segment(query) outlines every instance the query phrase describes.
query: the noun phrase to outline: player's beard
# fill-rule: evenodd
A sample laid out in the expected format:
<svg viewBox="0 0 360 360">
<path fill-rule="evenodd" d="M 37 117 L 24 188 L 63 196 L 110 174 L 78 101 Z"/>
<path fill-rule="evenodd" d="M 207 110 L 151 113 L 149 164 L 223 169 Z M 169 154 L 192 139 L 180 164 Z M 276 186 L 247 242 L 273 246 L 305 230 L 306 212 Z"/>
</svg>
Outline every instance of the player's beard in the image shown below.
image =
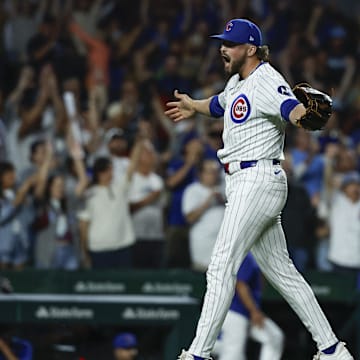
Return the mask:
<svg viewBox="0 0 360 360">
<path fill-rule="evenodd" d="M 235 60 L 232 61 L 234 62 L 230 62 L 229 67 L 226 71 L 231 76 L 238 73 L 241 74 L 241 70 L 243 67 L 246 61 L 247 55 L 246 57 L 246 53 L 244 53 L 239 59 Z"/>
</svg>

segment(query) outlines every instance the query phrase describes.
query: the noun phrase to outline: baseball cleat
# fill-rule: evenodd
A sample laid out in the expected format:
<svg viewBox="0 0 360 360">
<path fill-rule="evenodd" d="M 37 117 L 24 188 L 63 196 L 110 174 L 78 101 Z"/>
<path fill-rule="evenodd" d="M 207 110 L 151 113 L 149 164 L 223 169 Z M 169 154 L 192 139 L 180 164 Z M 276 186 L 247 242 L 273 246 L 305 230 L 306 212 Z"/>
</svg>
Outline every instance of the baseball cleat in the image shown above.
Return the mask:
<svg viewBox="0 0 360 360">
<path fill-rule="evenodd" d="M 184 350 L 182 350 L 182 352 L 180 356 L 179 355 L 178 360 L 212 360 L 211 358 L 207 358 L 207 359 L 197 356 L 193 355 L 188 352 Z"/>
<path fill-rule="evenodd" d="M 353 356 L 348 351 L 345 346 L 345 343 L 341 342 L 339 342 L 334 353 L 332 354 L 325 354 L 320 351 L 313 357 L 313 360 L 354 360 Z"/>
</svg>

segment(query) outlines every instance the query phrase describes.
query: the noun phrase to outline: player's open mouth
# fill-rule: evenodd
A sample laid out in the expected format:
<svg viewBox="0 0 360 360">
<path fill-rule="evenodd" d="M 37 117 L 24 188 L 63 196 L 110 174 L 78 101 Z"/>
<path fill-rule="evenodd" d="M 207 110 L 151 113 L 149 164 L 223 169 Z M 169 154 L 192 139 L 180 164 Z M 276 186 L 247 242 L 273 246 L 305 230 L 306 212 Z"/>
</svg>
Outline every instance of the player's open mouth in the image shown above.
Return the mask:
<svg viewBox="0 0 360 360">
<path fill-rule="evenodd" d="M 226 55 L 224 54 L 223 53 L 222 58 L 225 63 L 229 63 L 230 62 L 230 58 Z"/>
</svg>

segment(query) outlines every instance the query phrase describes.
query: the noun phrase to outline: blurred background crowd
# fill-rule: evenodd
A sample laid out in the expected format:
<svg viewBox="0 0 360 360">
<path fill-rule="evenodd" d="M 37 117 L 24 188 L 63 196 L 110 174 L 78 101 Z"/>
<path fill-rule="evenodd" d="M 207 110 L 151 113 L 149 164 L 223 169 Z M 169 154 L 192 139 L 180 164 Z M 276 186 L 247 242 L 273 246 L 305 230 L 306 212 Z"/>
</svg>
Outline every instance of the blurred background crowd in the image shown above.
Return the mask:
<svg viewBox="0 0 360 360">
<path fill-rule="evenodd" d="M 209 35 L 220 32 L 228 20 L 235 17 L 250 18 L 260 26 L 271 53 L 271 62 L 292 85 L 303 81 L 332 95 L 334 102 L 334 111 L 326 130 L 312 134 L 288 125 L 284 166 L 288 176 L 289 198 L 283 213 L 283 221 L 290 252 L 299 270 L 316 269 L 327 271 L 360 268 L 360 75 L 357 70 L 360 59 L 360 10 L 357 1 L 349 1 L 347 14 L 338 2 L 274 0 L 241 1 L 227 0 L 118 0 L 1 0 L 0 6 L 0 267 L 20 269 L 29 267 L 66 269 L 119 267 L 136 268 L 180 267 L 202 271 L 206 269 L 224 210 L 224 174 L 215 152 L 222 147 L 222 120 L 198 117 L 175 124 L 164 116 L 165 103 L 172 99 L 175 88 L 196 98 L 208 97 L 222 91 L 226 80 L 217 42 L 209 39 Z"/>
</svg>

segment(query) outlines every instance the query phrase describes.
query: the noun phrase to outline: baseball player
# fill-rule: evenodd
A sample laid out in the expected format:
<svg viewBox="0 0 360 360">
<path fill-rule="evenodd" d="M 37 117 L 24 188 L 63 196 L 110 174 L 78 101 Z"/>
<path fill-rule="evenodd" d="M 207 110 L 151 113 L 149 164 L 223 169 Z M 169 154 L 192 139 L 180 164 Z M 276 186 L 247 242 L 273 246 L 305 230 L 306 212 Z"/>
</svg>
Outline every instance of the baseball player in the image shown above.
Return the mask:
<svg viewBox="0 0 360 360">
<path fill-rule="evenodd" d="M 280 360 L 283 349 L 284 335 L 281 329 L 270 319 L 264 315 L 260 308 L 261 286 L 261 272 L 256 262 L 250 252 L 243 261 L 237 274 L 237 278 L 234 296 L 222 327 L 220 338 L 215 347 L 218 347 L 219 360 L 246 360 L 246 341 L 249 335 L 254 340 L 261 343 L 260 360 Z"/>
<path fill-rule="evenodd" d="M 130 333 L 121 333 L 116 335 L 113 341 L 113 350 L 114 360 L 136 360 L 138 353 L 138 343 L 137 338 L 134 334 Z"/>
<path fill-rule="evenodd" d="M 212 36 L 223 41 L 220 50 L 226 72 L 230 77 L 223 92 L 206 99 L 196 100 L 175 90 L 176 101 L 166 103 L 169 108 L 165 113 L 175 122 L 188 118 L 197 113 L 224 118 L 223 147 L 217 152 L 226 172 L 226 184 L 227 206 L 207 273 L 207 289 L 195 337 L 188 351 L 183 351 L 180 360 L 195 360 L 208 359 L 229 308 L 234 291 L 237 270 L 250 249 L 265 276 L 286 300 L 310 332 L 319 350 L 313 359 L 324 360 L 353 360 L 345 345 L 337 339 L 317 301 L 311 288 L 296 269 L 289 257 L 284 234 L 281 226 L 280 215 L 287 196 L 286 176 L 280 164 L 283 154 L 285 127 L 288 122 L 306 129 L 318 129 L 324 126 L 331 113 L 331 100 L 327 95 L 309 87 L 303 87 L 304 91 L 296 97 L 286 81 L 268 62 L 268 48 L 262 45 L 262 37 L 260 29 L 250 21 L 242 19 L 233 19 L 227 23 L 222 34 Z"/>
</svg>

